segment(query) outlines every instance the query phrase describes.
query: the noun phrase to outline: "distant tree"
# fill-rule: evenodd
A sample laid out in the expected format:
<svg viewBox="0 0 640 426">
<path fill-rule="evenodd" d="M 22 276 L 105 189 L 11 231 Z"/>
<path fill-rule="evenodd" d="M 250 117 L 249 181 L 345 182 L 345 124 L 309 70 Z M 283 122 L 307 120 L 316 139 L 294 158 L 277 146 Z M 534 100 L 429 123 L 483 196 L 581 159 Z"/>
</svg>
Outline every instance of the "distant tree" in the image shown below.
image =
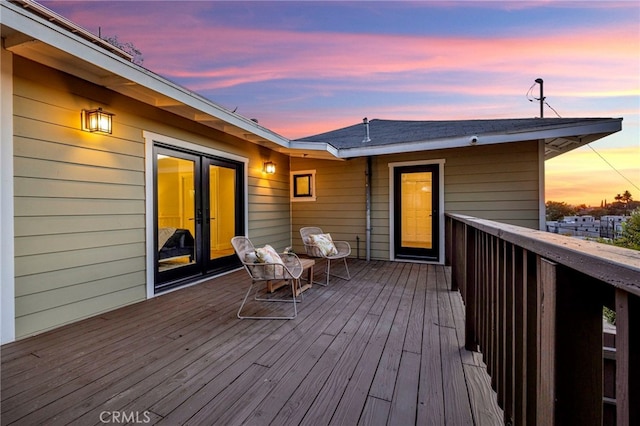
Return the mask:
<svg viewBox="0 0 640 426">
<path fill-rule="evenodd" d="M 121 42 L 116 35 L 113 36 L 104 38 L 104 40 L 116 47 L 120 48 L 120 49 L 129 54 L 133 57 L 133 63 L 141 66 L 144 60 L 141 52 L 137 49 L 133 43 L 129 42 Z"/>
<path fill-rule="evenodd" d="M 622 224 L 622 235 L 614 241 L 614 244 L 620 246 L 636 250 L 640 250 L 640 207 L 631 212 L 630 218 Z"/>
<path fill-rule="evenodd" d="M 608 206 L 609 208 L 610 214 L 627 215 L 629 211 L 631 211 L 640 206 L 640 203 L 634 201 L 631 193 L 627 189 L 623 194 L 618 193 L 614 198 L 615 201 Z"/>
<path fill-rule="evenodd" d="M 575 214 L 576 208 L 564 202 L 548 201 L 546 204 L 546 221 L 552 221 L 559 220 L 565 216 L 569 216 Z"/>
</svg>

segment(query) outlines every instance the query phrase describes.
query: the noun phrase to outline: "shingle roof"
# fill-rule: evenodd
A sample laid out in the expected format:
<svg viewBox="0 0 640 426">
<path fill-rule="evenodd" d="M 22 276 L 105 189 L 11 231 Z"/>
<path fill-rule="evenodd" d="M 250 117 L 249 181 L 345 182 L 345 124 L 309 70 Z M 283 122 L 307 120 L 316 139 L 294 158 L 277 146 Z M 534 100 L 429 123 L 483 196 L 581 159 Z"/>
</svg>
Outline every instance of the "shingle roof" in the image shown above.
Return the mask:
<svg viewBox="0 0 640 426">
<path fill-rule="evenodd" d="M 325 151 L 337 158 L 350 158 L 354 157 L 425 151 L 479 145 L 511 143 L 524 141 L 541 140 L 545 145 L 545 159 L 551 158 L 621 130 L 621 118 L 526 118 L 522 119 L 498 119 L 439 121 L 418 121 L 373 119 L 369 121 L 369 140 L 365 141 L 367 133 L 364 122 L 332 131 L 291 141 L 291 148 L 305 151 L 309 154 L 315 151 Z"/>
<path fill-rule="evenodd" d="M 460 120 L 456 121 L 418 121 L 396 120 L 373 119 L 369 121 L 369 142 L 363 142 L 365 135 L 365 126 L 361 123 L 332 131 L 298 139 L 295 141 L 327 143 L 338 149 L 359 148 L 363 146 L 377 146 L 398 144 L 464 137 L 533 132 L 594 122 L 611 119 L 591 118 L 529 118 L 523 119 Z"/>
</svg>

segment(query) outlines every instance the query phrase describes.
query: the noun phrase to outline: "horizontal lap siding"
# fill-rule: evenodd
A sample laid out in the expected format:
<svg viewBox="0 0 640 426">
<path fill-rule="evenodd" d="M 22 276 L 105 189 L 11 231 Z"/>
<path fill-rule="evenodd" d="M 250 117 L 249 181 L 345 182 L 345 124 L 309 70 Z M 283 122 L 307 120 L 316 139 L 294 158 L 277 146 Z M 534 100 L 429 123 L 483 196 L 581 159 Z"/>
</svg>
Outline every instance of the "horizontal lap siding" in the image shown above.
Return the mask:
<svg viewBox="0 0 640 426">
<path fill-rule="evenodd" d="M 446 212 L 459 213 L 537 229 L 539 212 L 538 163 L 538 145 L 536 141 L 381 156 L 372 158 L 371 255 L 372 259 L 389 259 L 390 236 L 389 219 L 389 163 L 437 160 L 444 159 L 444 199 Z M 361 253 L 364 257 L 365 237 L 365 205 L 364 176 L 367 160 L 360 159 L 343 162 L 297 159 L 292 157 L 292 170 L 317 169 L 318 202 L 292 203 L 294 239 L 299 227 L 320 224 L 324 230 L 347 228 L 357 230 L 360 237 Z M 361 185 L 353 185 L 354 181 L 361 181 Z M 331 196 L 331 200 L 321 198 Z"/>
<path fill-rule="evenodd" d="M 280 251 L 291 244 L 291 225 L 289 199 L 289 182 L 288 157 L 271 152 L 270 157 L 261 160 L 259 155 L 249 168 L 249 224 L 248 235 L 255 246 L 263 246 L 269 244 Z M 273 161 L 276 165 L 276 173 L 268 175 L 262 170 L 263 161 Z"/>
<path fill-rule="evenodd" d="M 282 248 L 290 244 L 288 158 L 165 112 L 141 104 L 112 92 L 14 56 L 14 139 L 16 336 L 20 338 L 141 300 L 146 297 L 145 172 L 145 130 L 248 158 L 248 233 L 260 243 L 267 242 Z M 79 129 L 81 109 L 98 106 L 115 114 L 113 135 L 90 134 Z M 268 177 L 262 172 L 262 163 L 268 159 L 278 164 L 278 173 Z"/>
<path fill-rule="evenodd" d="M 319 160 L 309 160 L 291 157 L 291 171 L 304 170 L 316 170 L 316 201 L 292 202 L 292 231 L 295 250 L 299 252 L 304 252 L 299 232 L 300 227 L 317 226 L 331 234 L 334 240 L 343 240 L 349 242 L 352 248 L 352 256 L 357 256 L 358 238 L 360 239 L 360 255 L 364 258 L 365 230 L 365 173 L 366 161 L 362 159 L 356 159 L 345 161 Z"/>
<path fill-rule="evenodd" d="M 447 212 L 464 214 L 481 218 L 537 229 L 539 225 L 539 174 L 538 143 L 534 141 L 508 144 L 479 146 L 464 150 L 455 150 L 457 155 L 448 156 L 445 168 L 445 208 Z"/>
<path fill-rule="evenodd" d="M 90 134 L 79 130 L 81 105 L 90 103 L 64 91 L 66 78 L 43 68 L 42 78 L 33 78 L 33 74 L 14 78 L 14 149 L 16 337 L 22 337 L 128 304 L 145 299 L 145 230 L 144 144 L 141 139 L 135 140 L 114 136 Z M 18 59 L 16 69 L 24 71 L 27 65 Z"/>
<path fill-rule="evenodd" d="M 390 207 L 389 168 L 388 163 L 396 160 L 390 160 L 387 156 L 372 159 L 372 207 L 371 252 L 372 259 L 390 259 L 390 230 L 389 226 L 390 214 Z"/>
</svg>

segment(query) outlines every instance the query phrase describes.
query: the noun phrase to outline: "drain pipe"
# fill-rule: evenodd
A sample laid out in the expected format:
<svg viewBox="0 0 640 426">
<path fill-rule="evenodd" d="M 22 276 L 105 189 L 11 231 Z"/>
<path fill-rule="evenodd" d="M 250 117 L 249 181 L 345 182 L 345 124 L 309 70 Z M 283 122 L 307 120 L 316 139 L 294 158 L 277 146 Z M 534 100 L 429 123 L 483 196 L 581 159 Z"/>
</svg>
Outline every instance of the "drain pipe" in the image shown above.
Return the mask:
<svg viewBox="0 0 640 426">
<path fill-rule="evenodd" d="M 371 187 L 372 165 L 372 159 L 370 155 L 367 158 L 365 176 L 366 198 L 366 260 L 368 263 L 371 259 L 371 192 Z"/>
</svg>

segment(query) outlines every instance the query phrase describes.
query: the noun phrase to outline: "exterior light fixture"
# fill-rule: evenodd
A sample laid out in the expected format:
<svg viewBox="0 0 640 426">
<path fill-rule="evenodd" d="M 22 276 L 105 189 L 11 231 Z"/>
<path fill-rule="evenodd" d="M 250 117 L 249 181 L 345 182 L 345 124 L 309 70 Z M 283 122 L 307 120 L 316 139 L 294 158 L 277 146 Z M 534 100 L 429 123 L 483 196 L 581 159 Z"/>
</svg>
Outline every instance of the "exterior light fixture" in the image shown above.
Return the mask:
<svg viewBox="0 0 640 426">
<path fill-rule="evenodd" d="M 274 163 L 270 161 L 264 163 L 264 167 L 263 169 L 265 173 L 270 174 L 274 174 L 276 170 L 276 167 Z"/>
<path fill-rule="evenodd" d="M 112 134 L 112 118 L 114 114 L 103 111 L 101 107 L 97 109 L 89 110 L 82 110 L 81 118 L 82 124 L 82 130 L 90 132 L 99 132 L 108 134 Z"/>
</svg>

